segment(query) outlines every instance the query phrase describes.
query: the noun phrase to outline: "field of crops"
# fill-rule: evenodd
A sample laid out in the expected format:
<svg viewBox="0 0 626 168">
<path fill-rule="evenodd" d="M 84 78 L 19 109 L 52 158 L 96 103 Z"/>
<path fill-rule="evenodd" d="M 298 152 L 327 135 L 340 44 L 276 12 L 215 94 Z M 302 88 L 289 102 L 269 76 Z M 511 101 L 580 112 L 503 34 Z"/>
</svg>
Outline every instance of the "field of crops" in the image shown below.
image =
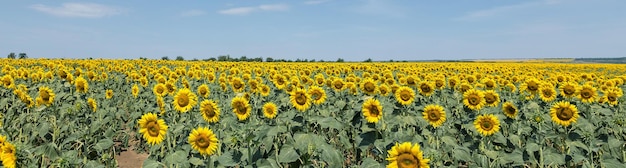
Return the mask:
<svg viewBox="0 0 626 168">
<path fill-rule="evenodd" d="M 626 163 L 626 107 L 623 94 L 626 78 L 626 66 L 613 64 L 503 63 L 258 63 L 139 60 L 90 60 L 0 59 L 0 125 L 0 157 L 3 167 L 118 167 L 115 157 L 123 150 L 132 150 L 150 155 L 143 163 L 144 167 L 268 167 L 277 168 L 300 167 L 623 167 Z"/>
</svg>

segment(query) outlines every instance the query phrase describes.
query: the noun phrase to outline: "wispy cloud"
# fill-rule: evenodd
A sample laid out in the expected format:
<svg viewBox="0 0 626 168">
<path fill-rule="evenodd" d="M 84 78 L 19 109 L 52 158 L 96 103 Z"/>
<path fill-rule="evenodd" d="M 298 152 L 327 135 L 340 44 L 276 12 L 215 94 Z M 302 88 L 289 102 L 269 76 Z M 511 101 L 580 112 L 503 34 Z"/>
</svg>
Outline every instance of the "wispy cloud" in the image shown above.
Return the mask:
<svg viewBox="0 0 626 168">
<path fill-rule="evenodd" d="M 119 14 L 123 12 L 123 10 L 119 8 L 100 4 L 92 3 L 63 3 L 62 5 L 57 7 L 40 4 L 31 5 L 30 8 L 41 12 L 57 16 L 66 17 L 72 17 L 93 18 L 98 18 L 106 16 L 110 16 Z"/>
<path fill-rule="evenodd" d="M 393 4 L 393 1 L 387 0 L 366 0 L 364 1 L 366 2 L 361 5 L 356 7 L 355 10 L 358 13 L 375 15 L 379 15 L 393 17 L 403 17 L 407 14 L 405 13 L 405 9 L 399 6 Z"/>
<path fill-rule="evenodd" d="M 561 3 L 561 0 L 543 0 L 539 1 L 535 1 L 522 3 L 518 4 L 502 6 L 494 7 L 489 9 L 474 11 L 467 13 L 467 14 L 457 18 L 455 18 L 455 20 L 466 21 L 471 21 L 496 16 L 505 13 L 529 8 L 544 5 L 553 5 Z"/>
<path fill-rule="evenodd" d="M 307 0 L 309 1 L 305 1 L 304 4 L 309 5 L 315 5 L 328 2 L 332 0 Z"/>
<path fill-rule="evenodd" d="M 245 15 L 249 14 L 253 12 L 266 11 L 285 11 L 289 9 L 289 6 L 284 4 L 268 4 L 264 5 L 255 6 L 247 7 L 239 7 L 222 10 L 218 11 L 218 13 L 228 15 Z"/>
<path fill-rule="evenodd" d="M 193 9 L 195 10 L 190 10 L 181 12 L 180 15 L 180 16 L 187 17 L 198 16 L 205 15 L 206 13 L 205 11 L 201 10 L 197 10 Z"/>
</svg>

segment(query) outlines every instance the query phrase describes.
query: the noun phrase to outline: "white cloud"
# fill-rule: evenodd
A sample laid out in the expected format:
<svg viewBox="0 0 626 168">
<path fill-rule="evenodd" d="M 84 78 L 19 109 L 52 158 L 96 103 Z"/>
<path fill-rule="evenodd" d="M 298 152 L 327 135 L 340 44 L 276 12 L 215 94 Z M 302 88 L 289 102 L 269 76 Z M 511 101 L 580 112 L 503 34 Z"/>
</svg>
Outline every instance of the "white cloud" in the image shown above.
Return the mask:
<svg viewBox="0 0 626 168">
<path fill-rule="evenodd" d="M 469 21 L 476 20 L 484 18 L 486 18 L 498 15 L 508 12 L 525 9 L 527 8 L 539 6 L 544 5 L 553 5 L 561 3 L 561 1 L 559 0 L 544 0 L 540 1 L 536 1 L 528 2 L 517 4 L 504 6 L 500 6 L 489 9 L 481 10 L 470 12 L 463 16 L 457 18 L 454 20 Z"/>
<path fill-rule="evenodd" d="M 331 0 L 308 0 L 310 1 L 305 1 L 304 4 L 309 5 L 315 5 L 328 2 Z"/>
<path fill-rule="evenodd" d="M 393 1 L 387 0 L 367 0 L 361 5 L 356 7 L 354 11 L 358 13 L 365 14 L 375 15 L 379 15 L 391 17 L 404 17 L 406 16 L 406 12 L 405 8 L 402 7 L 394 4 Z"/>
<path fill-rule="evenodd" d="M 187 10 L 189 11 L 185 11 L 180 14 L 180 16 L 187 17 L 196 16 L 205 15 L 206 13 L 205 11 L 201 10 Z"/>
<path fill-rule="evenodd" d="M 227 9 L 218 11 L 218 13 L 222 14 L 231 15 L 246 15 L 253 12 L 264 11 L 285 11 L 289 9 L 289 6 L 284 4 L 269 4 L 265 5 L 262 5 L 250 7 L 240 7 Z"/>
<path fill-rule="evenodd" d="M 36 4 L 29 7 L 32 9 L 49 14 L 57 16 L 66 17 L 71 17 L 94 18 L 100 18 L 100 17 L 116 15 L 122 13 L 122 10 L 118 8 L 99 4 L 93 3 L 64 3 L 58 7 L 44 5 L 42 4 Z"/>
</svg>

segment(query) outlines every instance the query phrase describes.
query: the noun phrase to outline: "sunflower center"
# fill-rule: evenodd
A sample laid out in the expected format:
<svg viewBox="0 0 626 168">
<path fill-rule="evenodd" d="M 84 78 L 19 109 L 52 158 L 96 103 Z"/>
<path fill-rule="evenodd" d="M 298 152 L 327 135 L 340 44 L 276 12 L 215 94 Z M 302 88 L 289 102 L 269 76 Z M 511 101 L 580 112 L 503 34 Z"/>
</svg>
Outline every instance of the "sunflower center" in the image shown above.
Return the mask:
<svg viewBox="0 0 626 168">
<path fill-rule="evenodd" d="M 183 94 L 178 98 L 178 104 L 179 106 L 184 107 L 188 105 L 189 103 L 189 97 L 187 95 Z"/>
<path fill-rule="evenodd" d="M 155 137 L 159 135 L 160 131 L 160 127 L 158 123 L 156 122 L 158 121 L 150 121 L 149 123 L 148 121 L 146 128 L 147 126 L 148 133 L 150 136 Z"/>
<path fill-rule="evenodd" d="M 42 100 L 47 101 L 49 101 L 50 97 L 49 93 L 47 91 L 43 91 L 42 93 L 41 91 L 41 96 Z"/>
<path fill-rule="evenodd" d="M 493 127 L 493 123 L 492 125 L 491 121 L 483 121 L 481 124 L 482 129 L 488 131 L 492 129 Z"/>
<path fill-rule="evenodd" d="M 306 95 L 303 93 L 296 93 L 296 95 L 295 99 L 297 104 L 301 105 L 305 105 L 306 103 Z"/>
<path fill-rule="evenodd" d="M 581 97 L 585 99 L 588 99 L 592 97 L 592 95 L 591 90 L 587 89 L 583 89 L 581 92 Z"/>
<path fill-rule="evenodd" d="M 207 94 L 207 90 L 203 88 L 204 89 L 200 89 L 200 91 L 199 91 L 201 95 L 206 95 Z"/>
<path fill-rule="evenodd" d="M 210 143 L 210 140 L 208 136 L 204 134 L 199 134 L 196 138 L 195 144 L 200 148 L 203 149 L 209 147 Z"/>
<path fill-rule="evenodd" d="M 374 92 L 376 87 L 374 83 L 369 82 L 364 84 L 364 88 L 366 92 Z"/>
<path fill-rule="evenodd" d="M 609 94 L 608 93 L 607 98 L 610 102 L 615 102 L 617 100 L 617 96 L 613 94 Z"/>
<path fill-rule="evenodd" d="M 237 108 L 237 113 L 240 114 L 245 114 L 247 110 L 243 102 L 236 102 L 235 105 L 236 110 Z"/>
<path fill-rule="evenodd" d="M 239 82 L 235 82 L 233 85 L 235 89 L 239 89 L 242 88 L 243 85 Z"/>
<path fill-rule="evenodd" d="M 538 89 L 538 85 L 536 83 L 532 82 L 530 83 L 529 83 L 527 88 L 529 89 L 527 90 L 533 91 L 533 92 L 537 90 Z"/>
<path fill-rule="evenodd" d="M 565 86 L 563 92 L 567 95 L 571 95 L 575 93 L 575 88 L 571 86 Z"/>
<path fill-rule="evenodd" d="M 505 109 L 508 114 L 513 114 L 517 111 L 516 110 L 513 106 L 508 105 L 510 106 L 506 106 Z"/>
<path fill-rule="evenodd" d="M 490 94 L 485 94 L 485 97 L 484 97 L 487 104 L 491 104 L 495 102 L 496 102 L 496 97 L 494 95 Z"/>
<path fill-rule="evenodd" d="M 407 80 L 407 84 L 410 85 L 415 85 L 415 80 L 412 78 L 408 78 Z"/>
<path fill-rule="evenodd" d="M 423 90 L 421 91 L 425 93 L 429 93 L 431 90 L 430 86 L 429 86 L 426 84 L 422 84 L 420 87 L 421 90 Z"/>
<path fill-rule="evenodd" d="M 551 89 L 544 89 L 543 92 L 542 92 L 545 97 L 551 97 L 553 94 Z"/>
<path fill-rule="evenodd" d="M 215 116 L 215 113 L 213 108 L 210 104 L 204 111 L 204 113 L 207 117 L 211 118 Z"/>
<path fill-rule="evenodd" d="M 428 116 L 429 120 L 434 121 L 438 121 L 440 119 L 440 115 L 439 112 L 432 110 L 430 111 L 428 111 Z"/>
<path fill-rule="evenodd" d="M 487 82 L 485 86 L 488 88 L 493 88 L 494 87 L 494 83 L 492 82 Z"/>
<path fill-rule="evenodd" d="M 311 96 L 313 100 L 320 100 L 322 97 L 320 92 L 316 91 L 315 91 L 311 93 Z"/>
<path fill-rule="evenodd" d="M 400 168 L 415 168 L 419 166 L 418 162 L 419 162 L 418 158 L 409 153 L 401 153 L 397 158 L 397 167 Z"/>
<path fill-rule="evenodd" d="M 573 117 L 574 113 L 570 108 L 562 107 L 560 107 L 557 111 L 557 118 L 559 118 L 561 120 L 565 120 L 565 121 L 569 120 Z"/>
<path fill-rule="evenodd" d="M 370 105 L 369 108 L 370 114 L 373 116 L 377 116 L 381 113 L 380 112 L 377 107 L 378 106 L 373 105 Z"/>
<path fill-rule="evenodd" d="M 409 101 L 411 98 L 411 93 L 410 95 L 409 91 L 405 90 L 402 90 L 400 93 L 400 98 L 404 101 Z"/>
<path fill-rule="evenodd" d="M 439 87 L 443 87 L 444 83 L 442 80 L 437 80 L 435 84 L 437 86 L 435 87 L 441 88 Z"/>
<path fill-rule="evenodd" d="M 472 105 L 478 105 L 480 102 L 480 97 L 476 95 L 470 95 L 468 99 L 468 102 Z"/>
<path fill-rule="evenodd" d="M 335 82 L 334 84 L 334 88 L 337 89 L 341 89 L 343 87 L 343 83 L 341 82 Z"/>
<path fill-rule="evenodd" d="M 277 83 L 280 85 L 284 84 L 285 82 L 283 78 L 278 78 Z"/>
</svg>

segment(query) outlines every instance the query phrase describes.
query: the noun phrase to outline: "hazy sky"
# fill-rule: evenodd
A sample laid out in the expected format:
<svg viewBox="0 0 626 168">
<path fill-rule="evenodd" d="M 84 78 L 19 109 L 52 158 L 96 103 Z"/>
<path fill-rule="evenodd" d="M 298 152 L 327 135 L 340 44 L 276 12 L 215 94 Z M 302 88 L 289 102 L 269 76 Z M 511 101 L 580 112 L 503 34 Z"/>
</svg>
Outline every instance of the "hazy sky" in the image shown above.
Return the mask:
<svg viewBox="0 0 626 168">
<path fill-rule="evenodd" d="M 72 1 L 12 0 L 3 2 L 0 12 L 0 54 L 26 52 L 30 57 L 67 58 L 135 58 L 144 57 L 157 59 L 166 56 L 173 58 L 180 55 L 188 59 L 196 58 L 201 59 L 223 55 L 287 59 L 310 59 L 334 61 L 341 57 L 348 61 L 360 61 L 370 58 L 377 60 L 485 59 L 493 58 L 596 57 L 622 57 L 626 55 L 626 0 L 480 0 L 435 1 L 401 0 L 200 0 L 178 1 L 124 0 Z"/>
</svg>

